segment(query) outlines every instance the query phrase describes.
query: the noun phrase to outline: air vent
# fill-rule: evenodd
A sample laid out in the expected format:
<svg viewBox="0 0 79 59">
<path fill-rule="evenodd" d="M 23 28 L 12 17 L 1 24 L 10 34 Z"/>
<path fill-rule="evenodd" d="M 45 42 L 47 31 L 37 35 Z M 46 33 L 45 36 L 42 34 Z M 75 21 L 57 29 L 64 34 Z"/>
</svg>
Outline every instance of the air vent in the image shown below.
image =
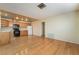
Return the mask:
<svg viewBox="0 0 79 59">
<path fill-rule="evenodd" d="M 47 6 L 43 3 L 40 4 L 36 6 L 39 7 L 41 9 L 45 8 Z"/>
</svg>

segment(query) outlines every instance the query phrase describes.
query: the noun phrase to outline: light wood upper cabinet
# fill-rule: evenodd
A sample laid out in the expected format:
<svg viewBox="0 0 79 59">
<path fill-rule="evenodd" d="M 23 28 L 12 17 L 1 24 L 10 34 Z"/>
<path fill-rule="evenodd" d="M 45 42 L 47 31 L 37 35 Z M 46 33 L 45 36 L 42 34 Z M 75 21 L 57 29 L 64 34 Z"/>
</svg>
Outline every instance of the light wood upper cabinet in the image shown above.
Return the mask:
<svg viewBox="0 0 79 59">
<path fill-rule="evenodd" d="M 1 27 L 9 27 L 9 21 L 5 20 L 2 19 L 1 22 Z"/>
<path fill-rule="evenodd" d="M 21 28 L 27 28 L 27 26 L 31 26 L 31 23 L 27 22 L 16 22 L 16 24 L 19 24 Z"/>
<path fill-rule="evenodd" d="M 25 28 L 27 27 L 27 24 L 25 23 L 19 22 L 20 27 Z"/>
</svg>

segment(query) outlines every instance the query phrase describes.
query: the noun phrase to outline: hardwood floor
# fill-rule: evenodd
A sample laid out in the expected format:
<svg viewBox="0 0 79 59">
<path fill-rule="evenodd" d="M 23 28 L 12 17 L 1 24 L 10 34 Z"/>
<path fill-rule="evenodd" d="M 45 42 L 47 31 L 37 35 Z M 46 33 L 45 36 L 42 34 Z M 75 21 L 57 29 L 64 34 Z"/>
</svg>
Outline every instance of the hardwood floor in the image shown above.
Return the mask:
<svg viewBox="0 0 79 59">
<path fill-rule="evenodd" d="M 0 54 L 3 55 L 79 55 L 79 45 L 77 44 L 70 43 L 62 41 L 51 39 L 44 38 L 35 36 L 21 36 L 23 37 L 12 38 L 11 44 L 10 42 L 8 45 L 6 45 L 0 46 Z"/>
</svg>

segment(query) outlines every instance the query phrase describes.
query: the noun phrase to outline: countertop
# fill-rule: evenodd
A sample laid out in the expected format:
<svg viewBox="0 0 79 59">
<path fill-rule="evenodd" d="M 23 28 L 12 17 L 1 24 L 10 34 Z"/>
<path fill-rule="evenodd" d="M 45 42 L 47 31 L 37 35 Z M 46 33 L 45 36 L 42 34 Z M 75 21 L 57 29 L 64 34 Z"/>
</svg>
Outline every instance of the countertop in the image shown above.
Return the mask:
<svg viewBox="0 0 79 59">
<path fill-rule="evenodd" d="M 3 27 L 5 28 L 0 28 L 0 32 L 11 32 L 12 30 L 12 28 L 8 27 Z"/>
<path fill-rule="evenodd" d="M 4 28 L 0 28 L 0 32 L 12 32 L 13 30 L 13 28 L 11 27 L 2 27 Z M 27 30 L 27 28 L 20 28 L 20 31 Z"/>
</svg>

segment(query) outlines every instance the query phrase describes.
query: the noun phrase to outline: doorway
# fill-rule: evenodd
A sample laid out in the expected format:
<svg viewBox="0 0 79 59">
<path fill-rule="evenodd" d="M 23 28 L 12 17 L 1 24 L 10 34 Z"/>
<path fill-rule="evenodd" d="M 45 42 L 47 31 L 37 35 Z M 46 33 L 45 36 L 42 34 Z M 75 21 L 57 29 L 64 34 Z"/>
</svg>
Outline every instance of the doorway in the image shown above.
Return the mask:
<svg viewBox="0 0 79 59">
<path fill-rule="evenodd" d="M 42 22 L 42 37 L 45 37 L 45 22 Z"/>
</svg>

